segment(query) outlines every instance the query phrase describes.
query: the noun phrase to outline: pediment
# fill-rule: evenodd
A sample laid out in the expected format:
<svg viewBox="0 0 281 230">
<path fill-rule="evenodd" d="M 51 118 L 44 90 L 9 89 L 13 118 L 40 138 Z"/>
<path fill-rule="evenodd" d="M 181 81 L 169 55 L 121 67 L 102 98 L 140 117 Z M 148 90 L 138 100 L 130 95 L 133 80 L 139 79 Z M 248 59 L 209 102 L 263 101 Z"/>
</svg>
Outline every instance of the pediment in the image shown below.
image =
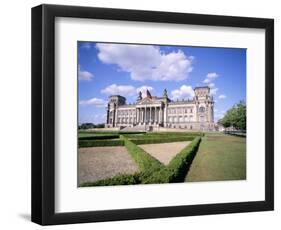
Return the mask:
<svg viewBox="0 0 281 230">
<path fill-rule="evenodd" d="M 146 98 L 142 99 L 139 103 L 140 104 L 146 104 L 151 103 L 154 101 L 150 98 Z"/>
</svg>

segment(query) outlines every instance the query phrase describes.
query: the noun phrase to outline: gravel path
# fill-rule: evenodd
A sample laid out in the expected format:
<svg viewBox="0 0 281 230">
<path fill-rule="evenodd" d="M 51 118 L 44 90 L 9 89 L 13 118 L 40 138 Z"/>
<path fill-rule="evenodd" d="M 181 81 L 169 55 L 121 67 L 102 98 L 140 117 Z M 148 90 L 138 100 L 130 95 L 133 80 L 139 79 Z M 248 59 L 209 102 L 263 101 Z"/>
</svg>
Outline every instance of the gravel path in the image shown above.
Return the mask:
<svg viewBox="0 0 281 230">
<path fill-rule="evenodd" d="M 168 165 L 172 158 L 176 155 L 185 147 L 190 144 L 191 141 L 184 141 L 180 142 L 165 143 L 155 144 L 149 144 L 139 145 L 139 147 L 140 147 L 157 159 L 162 163 L 166 165 Z"/>
<path fill-rule="evenodd" d="M 80 184 L 84 182 L 92 182 L 112 177 L 118 174 L 130 174 L 138 171 L 138 167 L 127 151 L 127 149 L 123 146 L 115 146 L 113 147 L 97 147 L 83 148 L 79 148 L 79 160 L 78 165 L 79 177 L 78 179 Z"/>
</svg>

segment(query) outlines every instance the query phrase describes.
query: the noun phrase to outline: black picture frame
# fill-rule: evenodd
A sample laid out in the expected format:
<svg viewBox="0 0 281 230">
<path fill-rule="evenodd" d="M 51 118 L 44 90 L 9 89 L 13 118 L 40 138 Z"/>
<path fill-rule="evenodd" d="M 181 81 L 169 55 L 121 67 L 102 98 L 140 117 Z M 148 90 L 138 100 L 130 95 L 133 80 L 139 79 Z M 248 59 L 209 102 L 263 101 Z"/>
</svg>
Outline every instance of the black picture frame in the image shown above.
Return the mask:
<svg viewBox="0 0 281 230">
<path fill-rule="evenodd" d="M 270 19 L 192 14 L 118 9 L 52 5 L 41 5 L 32 8 L 32 210 L 32 221 L 42 225 L 65 224 L 91 222 L 124 220 L 150 218 L 156 218 L 216 214 L 274 210 L 274 204 L 274 20 Z M 265 29 L 265 77 L 265 133 L 265 200 L 234 203 L 226 203 L 180 206 L 130 209 L 61 213 L 55 213 L 55 48 L 54 44 L 55 30 L 55 17 L 63 17 L 97 19 L 163 23 L 221 26 L 247 28 L 258 28 Z"/>
</svg>

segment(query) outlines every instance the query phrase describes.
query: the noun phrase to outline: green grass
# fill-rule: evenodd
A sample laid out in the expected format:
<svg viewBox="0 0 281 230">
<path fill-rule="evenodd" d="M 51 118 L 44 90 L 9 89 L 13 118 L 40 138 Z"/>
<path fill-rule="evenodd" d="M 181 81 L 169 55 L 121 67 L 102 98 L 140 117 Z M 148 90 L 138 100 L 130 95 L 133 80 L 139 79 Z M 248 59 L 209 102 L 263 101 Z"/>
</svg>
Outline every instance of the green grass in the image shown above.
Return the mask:
<svg viewBox="0 0 281 230">
<path fill-rule="evenodd" d="M 185 181 L 191 182 L 200 181 L 209 181 L 232 180 L 241 180 L 246 179 L 246 138 L 216 133 L 207 133 L 203 138 L 195 158 L 187 175 Z"/>
</svg>

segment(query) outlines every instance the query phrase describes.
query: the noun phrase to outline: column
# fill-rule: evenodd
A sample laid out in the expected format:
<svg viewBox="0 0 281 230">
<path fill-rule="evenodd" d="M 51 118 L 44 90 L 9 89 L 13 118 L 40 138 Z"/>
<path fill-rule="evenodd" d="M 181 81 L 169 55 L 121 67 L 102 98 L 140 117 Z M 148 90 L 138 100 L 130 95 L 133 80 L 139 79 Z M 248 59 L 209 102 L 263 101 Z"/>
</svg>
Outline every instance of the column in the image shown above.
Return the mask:
<svg viewBox="0 0 281 230">
<path fill-rule="evenodd" d="M 156 117 L 156 113 L 157 107 L 155 105 L 154 110 L 153 123 L 156 124 L 157 123 L 156 120 L 157 122 Z"/>
<path fill-rule="evenodd" d="M 144 112 L 144 121 L 146 124 L 147 118 L 147 107 L 145 107 Z"/>
<path fill-rule="evenodd" d="M 136 108 L 135 115 L 135 124 L 138 124 L 138 108 Z"/>
<path fill-rule="evenodd" d="M 159 120 L 161 124 L 163 121 L 163 113 L 162 115 L 163 111 L 162 107 L 160 107 Z"/>
<path fill-rule="evenodd" d="M 106 123 L 109 124 L 109 109 L 107 109 L 107 119 Z"/>
<path fill-rule="evenodd" d="M 152 123 L 152 107 L 150 107 L 150 113 L 149 118 L 149 122 Z"/>
<path fill-rule="evenodd" d="M 159 125 L 160 123 L 160 106 L 157 110 L 157 121 Z"/>
<path fill-rule="evenodd" d="M 157 115 L 157 121 L 159 125 L 160 122 L 160 107 L 158 107 L 157 112 L 158 110 Z"/>
<path fill-rule="evenodd" d="M 167 112 L 166 114 L 167 107 L 167 103 L 165 103 L 165 105 L 163 106 L 165 106 L 163 110 L 164 110 L 164 127 L 166 127 L 167 123 Z"/>
</svg>

